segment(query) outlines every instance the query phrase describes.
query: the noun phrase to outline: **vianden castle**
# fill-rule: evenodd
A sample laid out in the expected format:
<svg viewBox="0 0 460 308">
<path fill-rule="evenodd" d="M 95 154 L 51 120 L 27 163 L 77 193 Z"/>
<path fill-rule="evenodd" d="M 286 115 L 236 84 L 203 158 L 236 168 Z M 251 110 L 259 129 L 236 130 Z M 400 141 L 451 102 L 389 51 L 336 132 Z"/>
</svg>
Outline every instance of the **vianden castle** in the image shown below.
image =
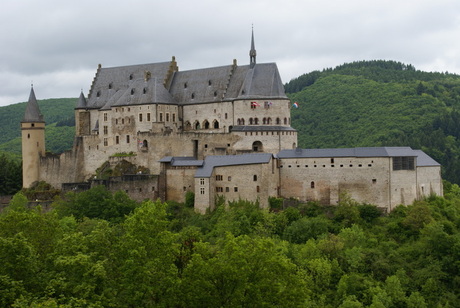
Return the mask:
<svg viewBox="0 0 460 308">
<path fill-rule="evenodd" d="M 318 201 L 324 204 L 337 204 L 344 192 L 357 201 L 370 203 L 389 211 L 399 204 L 407 204 L 431 194 L 442 195 L 441 166 L 424 152 L 406 147 L 347 148 L 327 149 L 300 149 L 297 144 L 297 130 L 291 127 L 291 108 L 295 107 L 285 93 L 276 63 L 257 63 L 254 37 L 252 33 L 249 65 L 239 66 L 235 60 L 230 65 L 184 71 L 180 71 L 174 56 L 167 62 L 106 68 L 99 65 L 86 98 L 81 92 L 75 111 L 76 133 L 72 150 L 57 155 L 45 152 L 45 120 L 41 114 L 32 88 L 21 127 L 22 132 L 23 186 L 27 188 L 39 181 L 44 181 L 63 191 L 81 191 L 95 185 L 104 185 L 112 191 L 122 190 L 136 200 L 157 199 L 184 202 L 186 193 L 195 193 L 195 210 L 202 213 L 213 209 L 217 195 L 229 201 L 242 199 L 259 202 L 261 207 L 268 207 L 269 197 L 293 198 L 303 201 Z"/>
</svg>

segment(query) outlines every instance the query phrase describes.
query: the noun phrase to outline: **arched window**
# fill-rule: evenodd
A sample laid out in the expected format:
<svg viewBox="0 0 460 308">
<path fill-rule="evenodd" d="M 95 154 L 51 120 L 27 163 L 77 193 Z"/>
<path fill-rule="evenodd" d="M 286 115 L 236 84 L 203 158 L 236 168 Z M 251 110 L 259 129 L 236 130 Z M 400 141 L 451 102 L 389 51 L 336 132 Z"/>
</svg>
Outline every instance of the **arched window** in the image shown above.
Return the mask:
<svg viewBox="0 0 460 308">
<path fill-rule="evenodd" d="M 254 124 L 257 125 L 258 125 L 258 118 L 254 118 Z"/>
<path fill-rule="evenodd" d="M 310 185 L 312 189 L 315 188 L 315 182 L 313 181 L 311 181 Z"/>
<path fill-rule="evenodd" d="M 219 127 L 219 122 L 216 120 L 214 120 L 213 124 L 213 128 L 216 129 L 220 128 Z"/>
<path fill-rule="evenodd" d="M 287 118 L 284 118 L 284 123 L 286 126 L 287 122 Z"/>
<path fill-rule="evenodd" d="M 255 152 L 262 152 L 263 150 L 263 146 L 261 142 L 259 141 L 255 141 L 252 145 L 252 150 Z"/>
<path fill-rule="evenodd" d="M 276 124 L 280 125 L 278 124 L 282 123 L 280 122 L 280 118 L 277 117 L 276 120 Z"/>
<path fill-rule="evenodd" d="M 263 124 L 266 124 L 266 118 L 264 117 L 262 121 Z"/>
<path fill-rule="evenodd" d="M 241 122 L 239 118 L 237 120 L 237 125 L 241 125 Z"/>
<path fill-rule="evenodd" d="M 249 125 L 252 125 L 253 123 L 253 118 L 249 118 Z"/>
<path fill-rule="evenodd" d="M 243 117 L 241 120 L 241 125 L 245 125 L 245 121 Z"/>
<path fill-rule="evenodd" d="M 143 148 L 147 149 L 148 148 L 148 144 L 147 140 L 143 140 L 142 145 Z"/>
<path fill-rule="evenodd" d="M 195 121 L 194 126 L 195 130 L 199 130 L 200 128 L 200 123 L 197 121 Z"/>
<path fill-rule="evenodd" d="M 271 122 L 272 122 L 270 117 L 268 117 L 267 120 L 267 124 L 271 124 Z"/>
<path fill-rule="evenodd" d="M 191 123 L 188 121 L 186 121 L 185 125 L 185 129 L 186 131 L 191 130 L 192 126 L 191 128 Z"/>
</svg>

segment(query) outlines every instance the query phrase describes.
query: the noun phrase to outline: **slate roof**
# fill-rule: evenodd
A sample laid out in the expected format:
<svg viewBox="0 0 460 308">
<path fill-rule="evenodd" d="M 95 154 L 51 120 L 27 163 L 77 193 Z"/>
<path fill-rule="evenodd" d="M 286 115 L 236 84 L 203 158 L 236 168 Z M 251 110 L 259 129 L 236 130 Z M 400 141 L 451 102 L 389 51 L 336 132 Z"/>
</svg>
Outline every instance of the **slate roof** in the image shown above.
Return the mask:
<svg viewBox="0 0 460 308">
<path fill-rule="evenodd" d="M 206 178 L 211 176 L 214 168 L 216 167 L 231 166 L 239 165 L 256 164 L 262 164 L 269 163 L 273 156 L 273 154 L 267 153 L 257 153 L 253 154 L 229 155 L 212 156 L 208 156 L 205 158 L 203 166 L 200 168 L 198 168 L 195 174 L 195 178 Z"/>
<path fill-rule="evenodd" d="M 76 109 L 86 109 L 87 107 L 87 102 L 85 96 L 84 97 L 83 90 L 80 94 L 79 99 L 77 103 Z"/>
<path fill-rule="evenodd" d="M 109 109 L 114 106 L 122 106 L 155 103 L 175 104 L 180 105 L 195 104 L 242 99 L 287 99 L 276 63 L 257 64 L 252 68 L 248 65 L 243 66 L 231 65 L 184 71 L 173 72 L 169 90 L 162 84 L 167 78 L 172 62 L 163 62 L 150 64 L 105 68 L 99 68 L 94 79 L 87 102 L 87 108 L 98 109 Z M 146 81 L 144 75 L 147 70 L 151 73 L 151 77 Z"/>
<path fill-rule="evenodd" d="M 159 162 L 166 163 L 170 163 L 172 167 L 173 166 L 202 166 L 204 162 L 203 160 L 197 160 L 193 157 L 180 157 L 166 156 L 159 160 Z"/>
<path fill-rule="evenodd" d="M 421 150 L 414 150 L 409 147 L 359 147 L 357 148 L 344 148 L 322 149 L 301 149 L 299 148 L 295 149 L 283 150 L 278 153 L 277 157 L 282 159 L 291 158 L 317 158 L 340 157 L 398 157 L 402 156 L 411 157 L 417 157 L 417 166 L 439 166 L 441 165 Z"/>
<path fill-rule="evenodd" d="M 32 86 L 30 93 L 28 102 L 26 106 L 26 108 L 22 122 L 44 122 L 43 116 L 40 111 L 39 108 L 34 91 L 33 87 Z"/>
</svg>

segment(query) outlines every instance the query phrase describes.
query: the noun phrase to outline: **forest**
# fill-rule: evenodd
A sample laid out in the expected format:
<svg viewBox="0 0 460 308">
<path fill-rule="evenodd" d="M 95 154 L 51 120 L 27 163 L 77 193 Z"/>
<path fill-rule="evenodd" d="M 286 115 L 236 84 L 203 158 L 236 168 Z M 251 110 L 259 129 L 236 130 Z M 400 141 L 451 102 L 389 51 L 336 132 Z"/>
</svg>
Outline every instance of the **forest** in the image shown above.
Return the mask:
<svg viewBox="0 0 460 308">
<path fill-rule="evenodd" d="M 279 199 L 272 199 L 270 209 L 260 209 L 258 204 L 244 201 L 226 203 L 221 197 L 216 200 L 216 211 L 203 215 L 193 212 L 193 195 L 189 195 L 187 205 L 154 201 L 134 202 L 123 192 L 110 193 L 102 185 L 80 194 L 70 193 L 54 200 L 51 211 L 44 211 L 41 207 L 27 208 L 28 197 L 35 191 L 25 190 L 15 195 L 10 204 L 0 215 L 0 306 L 5 307 L 319 307 L 414 307 L 460 307 L 460 186 L 445 183 L 445 198 L 433 196 L 408 206 L 399 206 L 388 215 L 371 204 L 359 204 L 345 195 L 337 207 L 320 206 L 313 202 L 283 208 Z"/>
</svg>

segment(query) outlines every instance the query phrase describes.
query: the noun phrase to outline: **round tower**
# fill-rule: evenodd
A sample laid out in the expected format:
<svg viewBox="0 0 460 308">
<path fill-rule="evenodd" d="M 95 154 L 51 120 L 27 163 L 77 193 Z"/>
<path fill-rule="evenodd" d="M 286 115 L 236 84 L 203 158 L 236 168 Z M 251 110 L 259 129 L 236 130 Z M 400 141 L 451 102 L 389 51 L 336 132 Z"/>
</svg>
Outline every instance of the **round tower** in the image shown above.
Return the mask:
<svg viewBox="0 0 460 308">
<path fill-rule="evenodd" d="M 39 181 L 40 177 L 40 157 L 45 154 L 45 122 L 41 113 L 32 87 L 26 108 L 23 120 L 21 121 L 22 143 L 22 155 L 23 177 L 23 187 L 28 188 L 35 182 Z"/>
</svg>

